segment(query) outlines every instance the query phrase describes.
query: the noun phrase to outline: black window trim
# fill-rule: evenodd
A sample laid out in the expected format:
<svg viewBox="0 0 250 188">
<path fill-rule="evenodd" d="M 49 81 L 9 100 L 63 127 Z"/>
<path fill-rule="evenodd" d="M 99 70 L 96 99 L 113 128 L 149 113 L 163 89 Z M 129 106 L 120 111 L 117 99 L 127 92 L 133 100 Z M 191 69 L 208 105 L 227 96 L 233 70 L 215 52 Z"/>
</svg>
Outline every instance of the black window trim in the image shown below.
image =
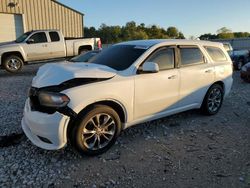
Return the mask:
<svg viewBox="0 0 250 188">
<path fill-rule="evenodd" d="M 61 39 L 59 33 L 56 31 L 49 31 L 48 34 L 48 36 L 50 40 L 49 42 L 52 43 L 57 42 L 61 42 Z M 52 41 L 50 34 L 51 33 L 57 33 L 57 34 L 59 38 L 59 40 L 57 41 Z"/>
<path fill-rule="evenodd" d="M 223 50 L 221 48 L 213 46 L 205 45 L 203 47 L 206 51 L 208 55 L 213 62 L 221 62 L 228 61 L 228 59 L 226 55 L 227 54 L 224 54 Z M 225 58 L 225 60 L 221 61 L 215 61 L 208 52 L 206 48 L 215 48 L 220 50 L 223 54 Z"/>
<path fill-rule="evenodd" d="M 178 68 L 187 67 L 201 65 L 207 64 L 206 57 L 201 49 L 198 45 L 178 45 L 177 47 L 178 51 L 178 55 L 179 61 Z M 183 48 L 198 48 L 200 51 L 203 57 L 202 59 L 204 60 L 200 63 L 196 63 L 184 65 L 182 65 L 181 58 L 181 54 L 180 49 Z"/>
<path fill-rule="evenodd" d="M 159 70 L 159 72 L 161 72 L 171 70 L 178 68 L 179 61 L 177 51 L 177 46 L 175 45 L 166 45 L 168 46 L 163 46 L 156 49 L 147 56 L 139 66 L 136 72 L 136 74 L 144 74 L 143 70 L 142 72 L 142 67 L 144 63 L 156 53 L 161 50 L 163 49 L 167 49 L 169 48 L 174 49 L 174 68 L 165 69 L 163 70 Z"/>
<path fill-rule="evenodd" d="M 49 40 L 47 40 L 51 38 L 48 38 L 47 33 L 43 31 L 38 31 L 40 32 L 31 33 L 31 35 L 25 40 L 27 41 L 33 36 L 36 34 L 43 33 L 45 34 L 47 42 L 46 40 L 46 42 L 36 43 L 30 43 L 33 44 L 38 44 L 49 43 Z"/>
</svg>

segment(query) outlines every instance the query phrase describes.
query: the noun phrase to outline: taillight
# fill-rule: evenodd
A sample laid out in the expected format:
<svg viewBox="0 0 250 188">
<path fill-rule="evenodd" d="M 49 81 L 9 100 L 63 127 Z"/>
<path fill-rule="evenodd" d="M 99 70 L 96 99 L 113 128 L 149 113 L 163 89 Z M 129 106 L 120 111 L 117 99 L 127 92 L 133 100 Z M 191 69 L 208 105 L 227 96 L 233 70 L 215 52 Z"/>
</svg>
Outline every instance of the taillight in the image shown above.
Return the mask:
<svg viewBox="0 0 250 188">
<path fill-rule="evenodd" d="M 102 43 L 100 39 L 97 43 L 98 49 L 102 49 Z"/>
</svg>

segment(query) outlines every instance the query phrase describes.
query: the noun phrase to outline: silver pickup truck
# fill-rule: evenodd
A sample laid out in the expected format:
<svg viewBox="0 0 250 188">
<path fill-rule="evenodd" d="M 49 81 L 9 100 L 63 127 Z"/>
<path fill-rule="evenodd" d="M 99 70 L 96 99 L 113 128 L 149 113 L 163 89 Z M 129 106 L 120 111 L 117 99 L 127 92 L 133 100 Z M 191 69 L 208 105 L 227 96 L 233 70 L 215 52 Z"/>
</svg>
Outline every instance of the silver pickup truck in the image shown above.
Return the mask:
<svg viewBox="0 0 250 188">
<path fill-rule="evenodd" d="M 33 61 L 39 61 L 44 60 L 61 58 L 74 56 L 94 49 L 101 48 L 101 42 L 100 38 L 88 38 L 70 39 L 66 39 L 60 31 L 56 30 L 38 30 L 25 33 L 14 41 L 4 43 L 0 43 L 0 66 L 9 72 L 13 73 L 17 72 L 21 70 L 24 64 Z"/>
</svg>

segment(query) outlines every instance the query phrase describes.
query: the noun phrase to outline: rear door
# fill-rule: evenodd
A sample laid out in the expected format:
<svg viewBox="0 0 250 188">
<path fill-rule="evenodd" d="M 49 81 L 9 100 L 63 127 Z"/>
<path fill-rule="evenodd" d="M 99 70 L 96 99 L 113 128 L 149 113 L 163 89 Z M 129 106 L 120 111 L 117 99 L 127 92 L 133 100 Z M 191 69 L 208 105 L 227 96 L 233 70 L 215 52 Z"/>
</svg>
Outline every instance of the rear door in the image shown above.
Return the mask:
<svg viewBox="0 0 250 188">
<path fill-rule="evenodd" d="M 179 95 L 179 83 L 180 79 L 179 72 L 175 65 L 175 47 L 165 47 L 159 49 L 150 56 L 146 61 L 157 63 L 159 66 L 160 71 L 157 73 L 144 73 L 136 75 L 135 80 L 135 92 L 134 119 L 138 119 L 143 118 L 147 116 L 153 116 L 159 113 L 163 113 L 167 111 L 175 108 L 178 101 Z"/>
<path fill-rule="evenodd" d="M 191 46 L 186 45 L 186 46 L 178 46 L 179 51 L 179 55 L 180 63 L 179 67 L 180 73 L 180 96 L 179 107 L 186 107 L 190 106 L 191 107 L 197 106 L 202 103 L 204 97 L 209 87 L 214 83 L 215 77 L 215 72 L 213 63 L 209 61 L 201 50 L 198 46 Z"/>
<path fill-rule="evenodd" d="M 63 38 L 60 38 L 60 36 L 58 32 L 54 31 L 49 31 L 51 32 L 48 32 L 50 40 L 48 44 L 48 48 L 52 49 L 51 50 L 50 53 L 50 57 L 53 58 L 59 58 L 64 57 L 66 56 L 66 52 L 65 43 Z"/>
<path fill-rule="evenodd" d="M 41 60 L 50 59 L 50 51 L 54 50 L 48 47 L 48 40 L 47 36 L 45 32 L 37 32 L 33 34 L 27 39 L 29 40 L 33 40 L 33 42 L 32 43 L 28 42 L 24 43 L 23 46 L 24 49 L 26 54 L 27 54 L 27 59 L 28 61 Z"/>
</svg>

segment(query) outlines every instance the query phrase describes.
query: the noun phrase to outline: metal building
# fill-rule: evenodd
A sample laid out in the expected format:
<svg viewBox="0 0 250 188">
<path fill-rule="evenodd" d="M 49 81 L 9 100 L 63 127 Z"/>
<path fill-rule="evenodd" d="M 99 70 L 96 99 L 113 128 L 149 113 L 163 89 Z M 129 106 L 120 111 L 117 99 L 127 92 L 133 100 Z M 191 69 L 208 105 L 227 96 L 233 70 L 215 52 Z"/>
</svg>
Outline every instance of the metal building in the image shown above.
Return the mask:
<svg viewBox="0 0 250 188">
<path fill-rule="evenodd" d="M 213 40 L 213 41 L 225 43 L 230 43 L 232 46 L 234 50 L 250 50 L 250 39 L 249 37 L 247 38 L 241 38 L 225 39 L 217 39 Z"/>
<path fill-rule="evenodd" d="M 52 29 L 58 29 L 62 31 L 65 37 L 83 37 L 83 14 L 73 9 L 62 4 L 55 0 L 0 0 L 0 42 L 2 42 L 14 40 L 23 33 L 27 31 L 33 30 Z"/>
</svg>

